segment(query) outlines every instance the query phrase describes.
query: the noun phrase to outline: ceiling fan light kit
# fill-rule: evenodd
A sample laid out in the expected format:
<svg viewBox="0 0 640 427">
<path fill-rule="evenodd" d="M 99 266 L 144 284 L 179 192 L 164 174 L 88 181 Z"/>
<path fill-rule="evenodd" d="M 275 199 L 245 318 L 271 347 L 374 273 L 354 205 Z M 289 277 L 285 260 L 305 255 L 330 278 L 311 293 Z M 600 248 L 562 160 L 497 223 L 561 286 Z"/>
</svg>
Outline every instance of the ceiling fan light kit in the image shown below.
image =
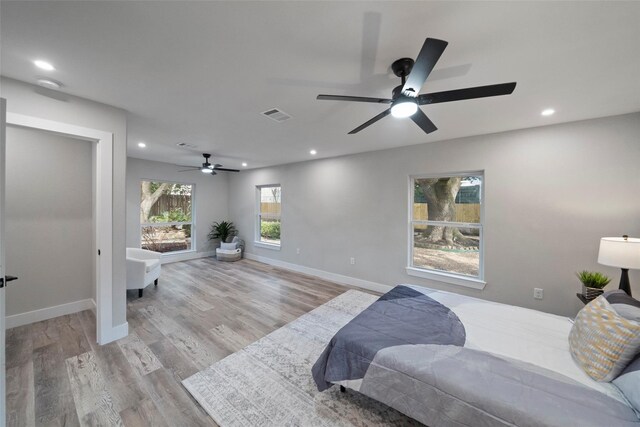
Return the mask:
<svg viewBox="0 0 640 427">
<path fill-rule="evenodd" d="M 418 109 L 417 103 L 412 99 L 403 97 L 394 102 L 391 108 L 391 116 L 398 118 L 404 118 L 409 117 L 416 113 Z"/>
<path fill-rule="evenodd" d="M 424 43 L 415 62 L 410 58 L 402 58 L 395 61 L 391 67 L 394 74 L 401 78 L 401 84 L 393 89 L 391 99 L 337 95 L 317 95 L 318 100 L 348 101 L 387 104 L 392 106 L 348 133 L 355 134 L 390 114 L 397 118 L 405 118 L 410 117 L 424 132 L 428 134 L 437 130 L 435 125 L 417 106 L 431 104 L 512 94 L 516 86 L 516 82 L 491 85 L 439 92 L 419 95 L 421 89 L 432 70 L 449 43 L 442 40 L 427 38 Z"/>
</svg>

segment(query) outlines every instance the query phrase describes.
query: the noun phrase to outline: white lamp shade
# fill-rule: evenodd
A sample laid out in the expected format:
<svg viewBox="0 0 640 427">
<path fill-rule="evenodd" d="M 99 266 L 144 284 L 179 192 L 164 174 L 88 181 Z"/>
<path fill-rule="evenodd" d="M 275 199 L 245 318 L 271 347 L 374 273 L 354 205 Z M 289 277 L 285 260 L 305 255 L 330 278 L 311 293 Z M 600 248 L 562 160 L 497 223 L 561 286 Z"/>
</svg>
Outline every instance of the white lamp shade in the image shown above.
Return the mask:
<svg viewBox="0 0 640 427">
<path fill-rule="evenodd" d="M 603 237 L 600 242 L 598 258 L 598 263 L 604 265 L 622 268 L 635 269 L 640 269 L 640 238 L 629 238 L 625 239 L 621 237 Z"/>
</svg>

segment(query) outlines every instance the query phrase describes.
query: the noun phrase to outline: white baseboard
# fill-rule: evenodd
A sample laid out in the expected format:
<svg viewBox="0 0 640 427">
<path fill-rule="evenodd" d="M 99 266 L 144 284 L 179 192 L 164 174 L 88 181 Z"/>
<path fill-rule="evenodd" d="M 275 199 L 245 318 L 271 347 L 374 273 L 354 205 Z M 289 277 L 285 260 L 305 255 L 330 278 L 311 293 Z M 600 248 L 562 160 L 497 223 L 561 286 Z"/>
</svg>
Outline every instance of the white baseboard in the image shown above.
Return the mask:
<svg viewBox="0 0 640 427">
<path fill-rule="evenodd" d="M 5 317 L 5 325 L 6 329 L 12 328 L 29 324 L 65 315 L 71 314 L 89 309 L 95 311 L 95 303 L 93 299 L 86 299 L 46 308 L 36 310 Z"/>
<path fill-rule="evenodd" d="M 245 252 L 244 256 L 249 259 L 290 270 L 317 277 L 334 282 L 347 285 L 354 286 L 365 289 L 378 292 L 385 293 L 391 290 L 393 286 L 386 285 L 352 277 L 329 272 L 313 268 L 273 259 Z"/>
<path fill-rule="evenodd" d="M 215 256 L 215 249 L 214 251 L 198 252 L 192 252 L 192 251 L 173 254 L 163 254 L 161 260 L 161 264 L 165 264 L 170 263 L 190 260 L 208 257 Z"/>
</svg>

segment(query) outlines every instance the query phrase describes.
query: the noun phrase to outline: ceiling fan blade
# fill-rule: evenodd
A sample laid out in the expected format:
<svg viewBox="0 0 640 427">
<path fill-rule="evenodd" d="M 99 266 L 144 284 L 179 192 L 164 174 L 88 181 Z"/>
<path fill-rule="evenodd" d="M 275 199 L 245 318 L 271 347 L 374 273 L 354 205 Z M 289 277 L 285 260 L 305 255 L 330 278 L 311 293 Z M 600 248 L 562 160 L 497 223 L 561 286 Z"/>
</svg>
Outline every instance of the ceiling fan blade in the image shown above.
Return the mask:
<svg viewBox="0 0 640 427">
<path fill-rule="evenodd" d="M 367 97 L 346 96 L 336 95 L 326 95 L 320 94 L 322 95 L 318 95 L 316 99 L 321 100 L 347 101 L 359 102 L 376 103 L 390 104 L 393 101 L 390 99 L 377 98 Z"/>
<path fill-rule="evenodd" d="M 437 130 L 437 128 L 433 122 L 426 116 L 422 110 L 418 109 L 417 112 L 410 116 L 413 121 L 426 133 L 428 134 Z"/>
<path fill-rule="evenodd" d="M 216 172 L 212 170 L 210 173 L 211 176 L 214 176 L 218 174 Z"/>
<path fill-rule="evenodd" d="M 213 164 L 213 169 L 216 169 L 221 167 L 224 165 L 219 164 L 215 164 L 214 166 Z"/>
<path fill-rule="evenodd" d="M 418 104 L 421 105 L 448 102 L 470 99 L 506 95 L 512 94 L 516 86 L 516 82 L 512 82 L 510 83 L 496 84 L 462 89 L 439 92 L 433 93 L 429 93 L 418 96 Z"/>
<path fill-rule="evenodd" d="M 388 109 L 377 115 L 363 124 L 354 129 L 347 134 L 354 134 L 362 130 L 390 114 L 391 110 L 392 109 Z"/>
<path fill-rule="evenodd" d="M 407 96 L 416 97 L 420 91 L 424 83 L 447 46 L 448 42 L 437 39 L 427 38 L 424 43 L 409 75 L 402 89 L 402 93 Z"/>
<path fill-rule="evenodd" d="M 217 167 L 213 169 L 216 171 L 221 171 L 234 172 L 238 172 L 240 171 L 236 169 L 220 168 Z"/>
</svg>

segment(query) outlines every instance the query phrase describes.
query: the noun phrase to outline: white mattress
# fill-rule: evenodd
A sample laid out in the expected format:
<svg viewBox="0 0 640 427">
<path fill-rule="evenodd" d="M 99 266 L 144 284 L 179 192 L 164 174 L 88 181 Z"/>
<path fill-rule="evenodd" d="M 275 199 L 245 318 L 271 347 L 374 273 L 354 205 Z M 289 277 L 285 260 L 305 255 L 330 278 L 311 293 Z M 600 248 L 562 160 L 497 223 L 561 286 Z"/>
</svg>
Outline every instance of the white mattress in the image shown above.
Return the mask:
<svg viewBox="0 0 640 427">
<path fill-rule="evenodd" d="M 626 403 L 626 399 L 614 385 L 594 381 L 574 362 L 570 354 L 568 338 L 573 322 L 569 318 L 520 307 L 493 302 L 413 285 L 404 285 L 412 288 L 447 306 L 458 316 L 464 325 L 466 333 L 465 347 L 483 351 L 533 364 L 554 371 L 595 390 Z"/>
</svg>

